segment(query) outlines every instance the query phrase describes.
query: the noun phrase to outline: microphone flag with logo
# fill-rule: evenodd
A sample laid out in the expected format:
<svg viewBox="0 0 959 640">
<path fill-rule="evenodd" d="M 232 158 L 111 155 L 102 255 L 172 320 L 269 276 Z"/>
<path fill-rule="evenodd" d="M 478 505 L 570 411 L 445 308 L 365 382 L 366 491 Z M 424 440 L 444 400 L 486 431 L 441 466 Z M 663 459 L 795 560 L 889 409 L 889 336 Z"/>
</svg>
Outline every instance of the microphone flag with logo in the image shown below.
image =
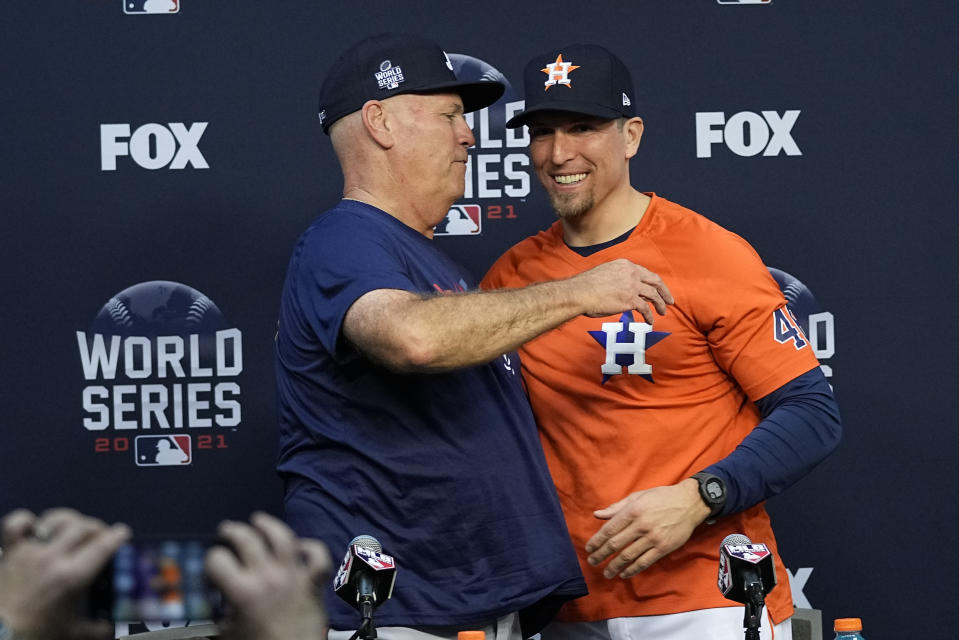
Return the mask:
<svg viewBox="0 0 959 640">
<path fill-rule="evenodd" d="M 384 602 L 391 597 L 396 575 L 396 565 L 393 557 L 382 553 L 382 546 L 373 536 L 361 535 L 351 540 L 344 558 L 334 578 L 334 591 L 351 606 L 365 615 L 368 611 Z"/>
<path fill-rule="evenodd" d="M 720 546 L 719 569 L 717 586 L 726 599 L 745 604 L 758 595 L 765 596 L 776 586 L 776 578 L 772 552 L 763 544 L 754 544 L 747 536 L 740 534 L 731 534 L 724 539 Z"/>
<path fill-rule="evenodd" d="M 724 539 L 720 546 L 718 584 L 719 589 L 727 599 L 745 604 L 743 625 L 746 640 L 759 640 L 761 621 L 765 604 L 765 596 L 777 585 L 772 554 L 765 544 L 755 544 L 743 534 L 731 534 Z"/>
</svg>

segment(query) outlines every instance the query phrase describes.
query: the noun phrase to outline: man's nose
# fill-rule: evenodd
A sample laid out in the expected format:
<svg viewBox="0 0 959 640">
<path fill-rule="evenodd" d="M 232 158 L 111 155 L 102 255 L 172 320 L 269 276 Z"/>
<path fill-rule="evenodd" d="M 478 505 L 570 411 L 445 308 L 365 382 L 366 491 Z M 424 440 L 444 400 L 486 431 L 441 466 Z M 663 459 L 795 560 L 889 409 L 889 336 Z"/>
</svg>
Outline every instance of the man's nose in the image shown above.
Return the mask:
<svg viewBox="0 0 959 640">
<path fill-rule="evenodd" d="M 467 148 L 471 147 L 475 145 L 475 137 L 472 131 L 468 125 L 464 117 L 459 119 L 460 127 L 459 133 L 460 137 L 460 144 L 464 145 Z"/>
<path fill-rule="evenodd" d="M 551 159 L 554 165 L 561 165 L 571 159 L 575 156 L 575 150 L 573 142 L 566 134 L 560 131 L 555 131 L 552 137 Z"/>
</svg>

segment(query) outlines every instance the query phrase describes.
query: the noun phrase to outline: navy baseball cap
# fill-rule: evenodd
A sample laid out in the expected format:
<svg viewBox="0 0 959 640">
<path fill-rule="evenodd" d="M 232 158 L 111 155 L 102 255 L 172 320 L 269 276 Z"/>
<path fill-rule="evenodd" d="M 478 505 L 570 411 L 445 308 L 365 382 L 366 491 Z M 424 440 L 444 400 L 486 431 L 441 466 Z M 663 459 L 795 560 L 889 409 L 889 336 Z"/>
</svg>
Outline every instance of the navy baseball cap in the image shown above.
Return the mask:
<svg viewBox="0 0 959 640">
<path fill-rule="evenodd" d="M 343 53 L 333 64 L 321 87 L 319 102 L 319 118 L 324 132 L 328 134 L 330 126 L 339 119 L 360 109 L 367 100 L 382 99 L 401 94 L 456 93 L 463 99 L 465 113 L 493 105 L 506 90 L 502 83 L 491 80 L 472 82 L 459 82 L 448 57 L 439 45 L 425 38 L 406 34 L 385 33 L 364 39 Z"/>
<path fill-rule="evenodd" d="M 536 56 L 525 66 L 524 74 L 525 110 L 512 118 L 506 123 L 506 127 L 515 128 L 526 124 L 532 114 L 544 111 L 563 111 L 605 118 L 634 117 L 636 113 L 633 104 L 635 100 L 633 84 L 629 71 L 621 60 L 602 46 L 591 44 L 572 44 Z"/>
</svg>

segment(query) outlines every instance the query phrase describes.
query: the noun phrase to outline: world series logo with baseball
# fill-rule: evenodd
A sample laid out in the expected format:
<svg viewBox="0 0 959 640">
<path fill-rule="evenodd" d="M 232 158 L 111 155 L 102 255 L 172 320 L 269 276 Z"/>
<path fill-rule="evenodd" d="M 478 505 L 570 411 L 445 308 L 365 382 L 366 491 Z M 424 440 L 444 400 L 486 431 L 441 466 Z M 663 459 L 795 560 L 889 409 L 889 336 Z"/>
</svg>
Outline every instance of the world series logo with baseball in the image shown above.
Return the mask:
<svg viewBox="0 0 959 640">
<path fill-rule="evenodd" d="M 451 207 L 446 217 L 434 230 L 435 236 L 479 236 L 487 225 L 505 224 L 519 217 L 518 205 L 529 195 L 531 188 L 530 160 L 527 149 L 529 140 L 525 128 L 507 129 L 504 124 L 523 109 L 524 101 L 518 98 L 504 75 L 489 63 L 475 57 L 453 53 L 448 58 L 458 79 L 469 82 L 495 80 L 507 86 L 503 97 L 492 106 L 464 115 L 468 125 L 473 131 L 477 143 L 468 151 L 464 196 Z"/>
<path fill-rule="evenodd" d="M 768 267 L 770 274 L 776 282 L 787 301 L 788 316 L 781 313 L 776 316 L 774 330 L 779 341 L 792 342 L 799 349 L 807 342 L 820 362 L 820 367 L 826 378 L 833 378 L 833 366 L 828 362 L 835 354 L 835 321 L 832 313 L 823 309 L 809 288 L 801 281 L 791 274 L 773 267 Z"/>
<path fill-rule="evenodd" d="M 242 423 L 239 377 L 243 370 L 242 332 L 231 326 L 209 297 L 185 284 L 167 281 L 150 281 L 131 286 L 110 298 L 95 317 L 90 331 L 75 332 L 81 368 L 85 384 L 81 397 L 83 428 L 95 435 L 93 446 L 96 453 L 117 452 L 130 455 L 138 467 L 191 465 L 200 451 L 228 449 L 230 437 Z"/>
</svg>

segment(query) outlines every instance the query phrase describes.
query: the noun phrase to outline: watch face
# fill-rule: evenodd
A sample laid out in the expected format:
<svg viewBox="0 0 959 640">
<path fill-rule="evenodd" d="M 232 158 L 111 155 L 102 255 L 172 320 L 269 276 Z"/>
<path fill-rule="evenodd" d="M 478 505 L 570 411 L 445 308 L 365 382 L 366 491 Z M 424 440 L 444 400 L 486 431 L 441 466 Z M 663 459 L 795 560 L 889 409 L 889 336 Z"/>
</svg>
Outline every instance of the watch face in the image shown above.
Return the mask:
<svg viewBox="0 0 959 640">
<path fill-rule="evenodd" d="M 705 491 L 712 500 L 721 500 L 724 496 L 725 491 L 721 482 L 716 479 L 710 479 L 705 485 Z"/>
</svg>

